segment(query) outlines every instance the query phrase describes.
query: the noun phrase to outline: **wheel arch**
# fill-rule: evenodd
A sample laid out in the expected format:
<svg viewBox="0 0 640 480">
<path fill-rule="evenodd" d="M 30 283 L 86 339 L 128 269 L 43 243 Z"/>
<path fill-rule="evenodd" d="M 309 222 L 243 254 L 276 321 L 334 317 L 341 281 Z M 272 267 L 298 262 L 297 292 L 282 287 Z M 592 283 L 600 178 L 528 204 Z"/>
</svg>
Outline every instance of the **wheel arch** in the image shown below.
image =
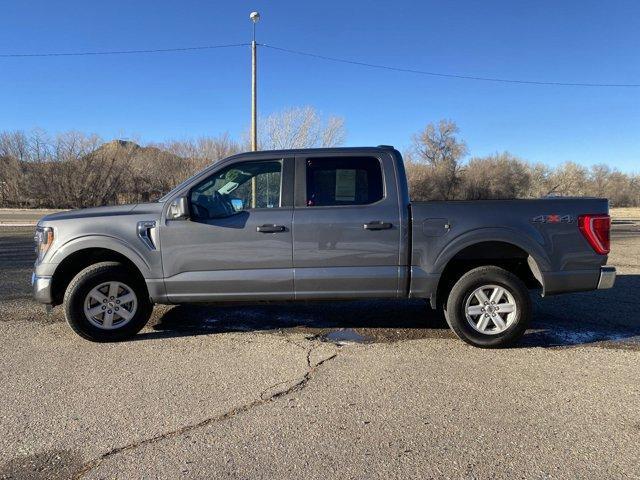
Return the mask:
<svg viewBox="0 0 640 480">
<path fill-rule="evenodd" d="M 64 257 L 57 266 L 51 278 L 53 305 L 58 305 L 62 303 L 66 289 L 73 278 L 81 271 L 89 266 L 100 262 L 109 261 L 114 261 L 120 263 L 146 287 L 145 282 L 145 273 L 149 273 L 144 262 L 142 264 L 144 269 L 141 269 L 141 262 L 139 258 L 137 262 L 131 255 L 106 246 L 92 246 L 85 244 L 80 248 L 68 249 Z"/>
<path fill-rule="evenodd" d="M 544 289 L 544 280 L 541 265 L 548 265 L 546 255 L 542 255 L 533 248 L 526 242 L 519 242 L 513 239 L 493 238 L 473 241 L 458 242 L 457 248 L 449 250 L 445 256 L 441 255 L 436 262 L 436 267 L 439 274 L 439 278 L 435 294 L 431 299 L 431 303 L 434 308 L 445 304 L 448 293 L 458 279 L 468 271 L 479 266 L 494 265 L 505 269 L 516 275 L 531 289 Z"/>
</svg>

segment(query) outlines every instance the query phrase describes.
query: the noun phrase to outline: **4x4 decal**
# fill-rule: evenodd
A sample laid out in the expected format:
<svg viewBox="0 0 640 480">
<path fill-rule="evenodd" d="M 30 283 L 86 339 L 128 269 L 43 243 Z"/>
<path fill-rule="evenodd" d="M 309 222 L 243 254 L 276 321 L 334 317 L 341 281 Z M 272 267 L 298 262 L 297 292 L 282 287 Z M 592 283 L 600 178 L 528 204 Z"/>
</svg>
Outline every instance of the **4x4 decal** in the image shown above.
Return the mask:
<svg viewBox="0 0 640 480">
<path fill-rule="evenodd" d="M 574 223 L 575 218 L 570 215 L 547 214 L 549 215 L 540 215 L 533 218 L 532 221 L 536 223 Z"/>
</svg>

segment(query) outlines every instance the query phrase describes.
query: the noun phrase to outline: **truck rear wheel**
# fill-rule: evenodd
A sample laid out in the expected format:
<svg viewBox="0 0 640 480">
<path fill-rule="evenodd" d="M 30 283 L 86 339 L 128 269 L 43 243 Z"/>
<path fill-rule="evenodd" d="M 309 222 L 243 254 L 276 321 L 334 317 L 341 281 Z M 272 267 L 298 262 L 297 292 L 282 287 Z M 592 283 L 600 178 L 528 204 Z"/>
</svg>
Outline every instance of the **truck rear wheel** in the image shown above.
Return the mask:
<svg viewBox="0 0 640 480">
<path fill-rule="evenodd" d="M 65 293 L 64 300 L 65 315 L 68 323 L 76 333 L 88 340 L 99 342 L 117 341 L 131 337 L 141 330 L 147 322 L 152 312 L 152 306 L 144 283 L 118 262 L 101 262 L 90 266 L 78 273 L 70 283 Z"/>
<path fill-rule="evenodd" d="M 445 315 L 448 324 L 459 338 L 472 345 L 485 348 L 497 348 L 509 346 L 522 337 L 531 319 L 531 301 L 528 290 L 523 282 L 512 273 L 496 266 L 482 266 L 469 271 L 458 280 L 450 291 L 446 304 Z"/>
</svg>

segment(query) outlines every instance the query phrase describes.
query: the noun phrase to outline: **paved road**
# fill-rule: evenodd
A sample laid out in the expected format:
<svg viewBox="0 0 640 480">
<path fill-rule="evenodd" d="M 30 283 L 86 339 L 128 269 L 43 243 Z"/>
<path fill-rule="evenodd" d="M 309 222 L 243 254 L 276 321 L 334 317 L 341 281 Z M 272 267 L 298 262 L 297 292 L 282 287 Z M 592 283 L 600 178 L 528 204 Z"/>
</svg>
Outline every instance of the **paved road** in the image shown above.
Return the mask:
<svg viewBox="0 0 640 480">
<path fill-rule="evenodd" d="M 133 341 L 102 346 L 80 340 L 66 327 L 59 309 L 47 316 L 29 298 L 28 281 L 32 259 L 30 229 L 0 228 L 0 386 L 0 478 L 493 478 L 640 477 L 637 450 L 640 439 L 640 367 L 639 346 L 640 228 L 635 224 L 615 225 L 611 261 L 622 272 L 615 290 L 554 297 L 535 302 L 536 320 L 518 348 L 496 351 L 474 349 L 453 338 L 440 317 L 426 310 L 423 302 L 367 302 L 171 307 L 157 308 L 148 327 Z"/>
</svg>

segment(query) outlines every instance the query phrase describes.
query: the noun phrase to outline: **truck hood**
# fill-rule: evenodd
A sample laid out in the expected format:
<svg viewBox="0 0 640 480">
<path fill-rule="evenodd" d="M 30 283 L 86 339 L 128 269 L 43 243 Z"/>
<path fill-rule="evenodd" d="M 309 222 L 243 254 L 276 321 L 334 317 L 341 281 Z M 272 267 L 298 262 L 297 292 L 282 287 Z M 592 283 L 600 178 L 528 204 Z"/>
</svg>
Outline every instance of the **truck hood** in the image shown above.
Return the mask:
<svg viewBox="0 0 640 480">
<path fill-rule="evenodd" d="M 38 224 L 60 220 L 82 219 L 115 216 L 122 216 L 134 213 L 155 213 L 160 214 L 162 210 L 163 204 L 156 202 L 148 203 L 108 206 L 80 209 L 50 214 L 40 219 Z"/>
</svg>

